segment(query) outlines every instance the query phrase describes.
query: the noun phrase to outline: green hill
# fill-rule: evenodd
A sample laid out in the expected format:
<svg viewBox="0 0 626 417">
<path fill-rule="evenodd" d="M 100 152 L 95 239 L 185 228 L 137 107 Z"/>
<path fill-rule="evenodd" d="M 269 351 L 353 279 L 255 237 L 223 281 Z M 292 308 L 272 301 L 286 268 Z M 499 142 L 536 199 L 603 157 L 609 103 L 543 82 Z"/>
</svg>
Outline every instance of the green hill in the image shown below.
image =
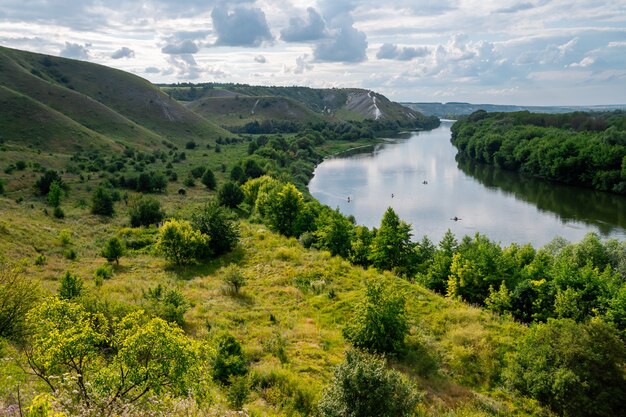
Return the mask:
<svg viewBox="0 0 626 417">
<path fill-rule="evenodd" d="M 271 86 L 254 86 L 242 84 L 228 84 L 207 83 L 192 85 L 161 85 L 162 89 L 169 95 L 178 100 L 191 102 L 211 97 L 240 97 L 282 97 L 301 104 L 316 114 L 327 117 L 331 120 L 350 121 L 376 120 L 383 122 L 396 122 L 402 125 L 413 125 L 426 123 L 426 118 L 420 113 L 391 101 L 382 95 L 371 91 L 362 89 L 344 88 L 320 89 L 296 86 L 289 87 Z M 247 107 L 244 113 L 240 113 L 245 119 L 249 111 Z"/>
<path fill-rule="evenodd" d="M 26 97 L 39 104 L 31 110 L 31 117 L 36 117 L 32 110 L 37 109 L 44 114 L 53 111 L 61 113 L 92 133 L 91 138 L 95 141 L 88 143 L 93 146 L 110 146 L 110 143 L 99 143 L 103 136 L 117 143 L 142 147 L 160 146 L 163 140 L 183 144 L 191 139 L 201 142 L 213 142 L 218 136 L 229 136 L 230 134 L 190 111 L 163 93 L 146 80 L 128 73 L 91 63 L 4 48 L 0 48 L 0 86 Z M 11 123 L 4 111 L 0 116 L 0 123 L 7 127 L 2 136 L 27 143 L 34 141 L 27 125 Z M 54 150 L 55 141 L 38 141 L 49 150 Z M 63 146 L 76 145 L 79 138 L 69 138 Z M 40 116 L 45 121 L 51 116 Z M 42 133 L 47 128 L 41 127 Z"/>
<path fill-rule="evenodd" d="M 314 112 L 300 103 L 285 97 L 244 96 L 230 95 L 232 96 L 210 97 L 203 98 L 188 103 L 189 109 L 221 126 L 240 126 L 254 121 L 261 122 L 268 120 L 278 120 L 299 123 L 319 122 L 326 120 L 323 116 Z"/>
</svg>

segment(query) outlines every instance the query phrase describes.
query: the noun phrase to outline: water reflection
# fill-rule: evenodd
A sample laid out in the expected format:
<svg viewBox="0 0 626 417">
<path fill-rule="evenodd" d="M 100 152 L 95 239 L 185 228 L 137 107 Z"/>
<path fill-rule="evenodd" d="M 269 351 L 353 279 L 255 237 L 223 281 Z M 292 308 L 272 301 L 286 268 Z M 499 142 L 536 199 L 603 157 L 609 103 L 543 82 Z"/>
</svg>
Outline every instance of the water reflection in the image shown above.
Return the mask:
<svg viewBox="0 0 626 417">
<path fill-rule="evenodd" d="M 626 229 L 626 198 L 616 195 L 593 190 L 584 189 L 541 180 L 526 176 L 513 172 L 501 170 L 492 166 L 478 163 L 467 158 L 456 156 L 458 168 L 466 174 L 476 179 L 486 187 L 493 189 L 499 189 L 511 194 L 521 200 L 532 203 L 540 210 L 553 213 L 563 221 L 579 221 L 591 226 L 595 226 L 604 235 L 608 235 L 621 229 Z"/>
<path fill-rule="evenodd" d="M 414 133 L 407 138 L 376 146 L 365 153 L 361 149 L 349 155 L 328 159 L 318 166 L 308 188 L 312 195 L 322 202 L 345 213 L 354 215 L 360 225 L 377 226 L 386 208 L 390 206 L 404 219 L 413 224 L 416 239 L 425 234 L 437 242 L 449 227 L 457 236 L 481 232 L 505 244 L 513 242 L 528 242 L 542 246 L 558 234 L 572 241 L 579 240 L 590 229 L 608 236 L 626 238 L 626 198 L 596 191 L 565 186 L 521 176 L 517 174 L 475 164 L 470 161 L 455 161 L 456 150 L 450 143 L 450 123 L 442 123 L 441 127 L 432 131 Z M 455 216 L 461 217 L 461 221 L 450 220 Z"/>
</svg>

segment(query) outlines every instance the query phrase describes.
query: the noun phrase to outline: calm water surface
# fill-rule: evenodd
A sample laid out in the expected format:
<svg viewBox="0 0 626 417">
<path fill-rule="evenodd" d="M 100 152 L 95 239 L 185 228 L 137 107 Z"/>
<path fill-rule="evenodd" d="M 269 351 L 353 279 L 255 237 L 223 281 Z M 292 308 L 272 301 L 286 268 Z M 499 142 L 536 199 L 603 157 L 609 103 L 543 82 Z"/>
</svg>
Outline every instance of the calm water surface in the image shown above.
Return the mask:
<svg viewBox="0 0 626 417">
<path fill-rule="evenodd" d="M 343 214 L 355 216 L 357 223 L 371 227 L 378 226 L 385 210 L 391 206 L 402 219 L 412 224 L 415 241 L 426 235 L 437 243 L 448 228 L 459 237 L 480 232 L 503 244 L 531 242 L 534 246 L 542 246 L 558 235 L 572 241 L 578 241 L 589 231 L 595 231 L 605 237 L 615 237 L 626 241 L 626 197 L 534 179 L 492 167 L 455 159 L 456 150 L 450 143 L 450 122 L 444 121 L 437 130 L 409 134 L 407 139 L 397 139 L 375 147 L 367 152 L 327 159 L 318 166 L 309 185 L 310 193 L 321 202 L 332 207 L 338 207 Z M 450 219 L 456 216 L 462 220 L 456 221 Z"/>
</svg>

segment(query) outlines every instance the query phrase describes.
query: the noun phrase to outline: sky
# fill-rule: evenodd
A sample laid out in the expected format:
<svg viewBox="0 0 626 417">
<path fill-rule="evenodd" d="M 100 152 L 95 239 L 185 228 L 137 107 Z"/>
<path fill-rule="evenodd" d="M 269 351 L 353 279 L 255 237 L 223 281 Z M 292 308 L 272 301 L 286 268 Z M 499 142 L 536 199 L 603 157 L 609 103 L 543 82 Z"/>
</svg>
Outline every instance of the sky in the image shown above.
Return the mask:
<svg viewBox="0 0 626 417">
<path fill-rule="evenodd" d="M 129 71 L 156 83 L 195 82 L 232 82 L 259 85 L 301 85 L 313 87 L 359 87 L 379 92 L 396 101 L 423 102 L 464 102 L 530 105 L 583 105 L 626 104 L 626 0 L 317 0 L 0 0 L 0 45 L 13 48 L 83 60 Z"/>
</svg>

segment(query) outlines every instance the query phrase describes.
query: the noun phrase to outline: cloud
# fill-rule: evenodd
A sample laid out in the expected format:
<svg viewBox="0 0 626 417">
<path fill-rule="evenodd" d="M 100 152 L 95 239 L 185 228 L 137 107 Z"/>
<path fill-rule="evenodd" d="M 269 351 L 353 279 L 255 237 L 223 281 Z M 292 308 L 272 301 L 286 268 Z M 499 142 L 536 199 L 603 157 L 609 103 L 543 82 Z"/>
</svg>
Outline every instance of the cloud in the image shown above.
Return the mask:
<svg viewBox="0 0 626 417">
<path fill-rule="evenodd" d="M 513 5 L 509 7 L 501 8 L 496 10 L 495 13 L 500 13 L 505 14 L 512 13 L 516 13 L 520 11 L 527 10 L 531 9 L 535 7 L 535 5 L 529 2 L 521 2 Z"/>
<path fill-rule="evenodd" d="M 426 47 L 399 47 L 393 44 L 385 43 L 381 47 L 377 53 L 376 57 L 379 59 L 385 59 L 405 61 L 409 61 L 415 58 L 419 57 L 423 57 L 429 54 L 430 50 Z"/>
<path fill-rule="evenodd" d="M 217 40 L 215 45 L 228 46 L 240 46 L 257 47 L 266 42 L 272 42 L 274 39 L 269 29 L 264 13 L 261 9 L 252 7 L 237 6 L 233 8 L 223 5 L 219 5 L 214 8 L 211 14 L 214 29 L 217 35 Z"/>
<path fill-rule="evenodd" d="M 175 55 L 187 54 L 191 54 L 198 53 L 199 49 L 196 43 L 189 39 L 185 39 L 184 41 L 178 42 L 169 43 L 161 49 L 161 52 L 166 54 Z"/>
<path fill-rule="evenodd" d="M 74 43 L 65 42 L 65 47 L 60 51 L 60 55 L 67 58 L 79 59 L 86 60 L 90 58 L 89 48 L 93 45 L 89 43 L 82 45 Z"/>
<path fill-rule="evenodd" d="M 309 7 L 307 10 L 307 18 L 306 20 L 299 17 L 292 17 L 289 21 L 289 26 L 281 31 L 281 39 L 287 42 L 305 42 L 318 40 L 326 36 L 326 24 L 318 12 L 313 8 Z"/>
<path fill-rule="evenodd" d="M 171 71 L 176 74 L 177 78 L 183 80 L 195 80 L 203 77 L 204 76 L 211 76 L 214 78 L 223 78 L 229 75 L 218 67 L 199 65 L 191 54 L 181 54 L 179 55 L 172 55 L 167 58 L 168 63 L 171 65 Z M 166 71 L 162 71 L 161 74 L 166 76 Z"/>
<path fill-rule="evenodd" d="M 130 58 L 134 58 L 135 56 L 135 52 L 131 49 L 127 47 L 122 47 L 113 53 L 111 56 L 112 59 Z"/>
<path fill-rule="evenodd" d="M 258 55 L 254 57 L 254 61 L 258 63 L 266 63 L 267 61 L 266 57 L 262 55 Z"/>
<path fill-rule="evenodd" d="M 159 68 L 153 66 L 145 68 L 144 73 L 151 74 L 157 74 L 161 72 L 161 71 Z"/>
<path fill-rule="evenodd" d="M 367 60 L 366 51 L 368 45 L 365 33 L 354 28 L 352 25 L 344 24 L 341 28 L 335 29 L 330 39 L 322 41 L 315 46 L 314 51 L 314 57 L 316 61 L 328 62 L 358 63 Z"/>
</svg>

